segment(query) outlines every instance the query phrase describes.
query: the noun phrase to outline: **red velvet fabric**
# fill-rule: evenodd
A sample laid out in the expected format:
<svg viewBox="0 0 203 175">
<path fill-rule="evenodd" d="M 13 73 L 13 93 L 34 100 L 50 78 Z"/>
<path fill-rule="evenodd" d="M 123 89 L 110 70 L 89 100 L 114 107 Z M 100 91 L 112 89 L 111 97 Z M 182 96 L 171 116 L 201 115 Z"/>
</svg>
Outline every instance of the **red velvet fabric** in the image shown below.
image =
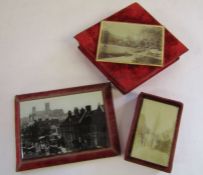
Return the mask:
<svg viewBox="0 0 203 175">
<path fill-rule="evenodd" d="M 75 36 L 76 39 L 79 43 L 79 48 L 94 65 L 124 94 L 127 93 L 159 72 L 178 60 L 179 56 L 186 52 L 188 49 L 174 36 L 166 29 L 165 32 L 165 37 L 164 60 L 164 66 L 162 67 L 147 66 L 139 65 L 133 65 L 113 63 L 101 62 L 96 62 L 96 53 L 100 27 L 100 23 L 98 23 L 83 31 Z M 109 17 L 103 20 L 112 21 L 129 22 L 134 23 L 147 24 L 151 24 L 160 25 L 160 23 L 153 17 L 141 6 L 137 3 L 134 3 L 129 6 L 123 9 Z"/>
</svg>

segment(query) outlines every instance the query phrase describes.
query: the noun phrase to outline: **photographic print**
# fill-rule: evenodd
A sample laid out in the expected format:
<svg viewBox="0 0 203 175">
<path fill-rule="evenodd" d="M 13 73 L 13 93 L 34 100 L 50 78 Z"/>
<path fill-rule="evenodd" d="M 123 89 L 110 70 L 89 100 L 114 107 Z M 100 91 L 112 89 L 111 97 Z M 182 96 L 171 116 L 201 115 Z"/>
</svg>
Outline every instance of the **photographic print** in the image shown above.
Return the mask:
<svg viewBox="0 0 203 175">
<path fill-rule="evenodd" d="M 95 92 L 91 92 L 79 94 L 76 94 L 65 96 L 34 100 L 22 102 L 20 103 L 21 137 L 21 142 L 22 148 L 21 150 L 23 159 L 30 159 L 34 158 L 67 153 L 71 152 L 95 149 L 104 148 L 109 146 L 106 122 L 105 117 L 105 113 L 103 105 L 102 94 L 100 90 Z"/>
<path fill-rule="evenodd" d="M 179 124 L 179 119 L 182 108 L 182 104 L 178 102 L 165 100 L 165 99 L 145 94 L 144 96 L 143 94 L 140 104 L 142 105 L 138 104 L 139 111 L 136 115 L 137 117 L 136 124 L 134 123 L 133 129 L 130 131 L 132 132 L 130 138 L 131 145 L 127 152 L 127 159 L 137 161 L 135 160 L 140 160 L 144 162 L 151 163 L 151 166 L 156 165 L 153 167 L 163 170 L 169 171 L 172 166 L 172 153 L 174 152 L 175 142 L 177 135 L 177 128 Z"/>
<path fill-rule="evenodd" d="M 131 23 L 121 22 L 103 21 L 101 22 L 99 39 L 98 43 L 96 60 L 98 61 L 131 64 L 146 65 L 155 66 L 163 66 L 164 48 L 164 27 L 157 25 L 151 25 Z"/>
<path fill-rule="evenodd" d="M 112 145 L 112 141 L 110 137 L 111 134 L 116 134 L 115 128 L 113 132 L 109 128 L 110 125 L 114 125 L 116 124 L 108 120 L 115 116 L 109 116 L 109 111 L 113 110 L 112 106 L 108 107 L 104 103 L 109 101 L 104 93 L 109 93 L 110 84 L 99 85 L 86 86 L 82 88 L 78 88 L 54 91 L 45 93 L 46 95 L 41 96 L 40 93 L 31 95 L 21 95 L 16 97 L 18 102 L 17 105 L 18 110 L 16 111 L 19 123 L 17 131 L 19 138 L 16 144 L 20 147 L 19 153 L 20 153 L 17 157 L 20 161 L 25 163 L 35 161 L 39 159 L 40 163 L 44 158 L 45 161 L 56 157 L 56 161 L 61 161 L 60 158 L 61 155 L 64 161 L 64 156 L 67 156 L 67 162 L 77 161 L 73 156 L 78 156 L 78 161 L 88 158 L 89 154 L 98 152 L 98 158 L 105 154 L 109 154 L 109 150 L 114 146 L 118 151 L 118 147 Z M 112 151 L 112 155 L 117 153 L 113 150 Z M 85 92 L 84 89 L 88 89 Z M 31 98 L 32 95 L 35 98 Z"/>
</svg>

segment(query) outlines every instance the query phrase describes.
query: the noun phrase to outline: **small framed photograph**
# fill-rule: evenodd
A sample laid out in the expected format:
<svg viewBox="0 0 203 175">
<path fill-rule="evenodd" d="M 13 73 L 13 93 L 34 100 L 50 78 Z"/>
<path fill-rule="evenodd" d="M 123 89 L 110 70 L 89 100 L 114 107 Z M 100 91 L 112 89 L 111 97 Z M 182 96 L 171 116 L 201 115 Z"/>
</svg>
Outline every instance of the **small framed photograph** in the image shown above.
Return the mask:
<svg viewBox="0 0 203 175">
<path fill-rule="evenodd" d="M 118 155 L 120 152 L 119 141 L 118 137 L 111 92 L 111 83 L 104 83 L 102 84 L 98 84 L 64 89 L 42 92 L 28 94 L 18 95 L 15 98 L 15 115 L 16 137 L 16 171 L 20 171 L 37 168 L 74 162 L 99 158 L 114 156 Z"/>
<path fill-rule="evenodd" d="M 158 66 L 163 66 L 164 58 L 164 42 L 165 30 L 163 26 L 157 25 L 150 25 L 133 23 L 121 22 L 106 21 L 102 21 L 100 25 L 100 31 L 98 43 L 96 59 L 97 61 L 106 62 L 141 65 Z"/>
<path fill-rule="evenodd" d="M 171 172 L 172 168 L 173 160 L 178 132 L 181 116 L 183 105 L 181 102 L 179 102 L 148 94 L 144 93 L 141 93 L 138 98 L 136 109 L 130 132 L 126 149 L 125 156 L 125 160 L 140 164 L 146 166 L 167 172 Z"/>
</svg>

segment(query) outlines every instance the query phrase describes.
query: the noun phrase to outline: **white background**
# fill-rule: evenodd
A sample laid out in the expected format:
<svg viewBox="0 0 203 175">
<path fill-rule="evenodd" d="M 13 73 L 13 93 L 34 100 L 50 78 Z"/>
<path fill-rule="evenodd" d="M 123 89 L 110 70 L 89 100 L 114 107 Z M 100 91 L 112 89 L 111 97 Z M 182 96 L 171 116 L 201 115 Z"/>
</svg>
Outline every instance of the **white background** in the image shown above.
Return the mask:
<svg viewBox="0 0 203 175">
<path fill-rule="evenodd" d="M 137 95 L 142 91 L 184 102 L 184 108 L 176 150 L 172 174 L 177 175 L 199 175 L 203 173 L 203 107 L 202 98 L 203 82 L 201 81 L 203 76 L 203 36 L 202 32 L 203 24 L 203 0 L 142 0 L 138 1 L 156 18 L 163 24 L 179 39 L 191 50 L 182 56 L 180 60 L 167 69 L 160 73 L 126 95 L 122 95 L 117 89 L 113 88 L 113 94 L 118 128 L 122 151 L 120 156 L 43 168 L 16 173 L 15 170 L 15 133 L 14 128 L 15 124 L 14 119 L 14 95 L 19 94 L 63 88 L 104 82 L 108 82 L 104 75 L 94 66 L 89 62 L 77 48 L 78 44 L 73 38 L 74 35 L 95 23 L 121 9 L 133 2 L 132 0 L 0 0 L 0 175 L 14 175 L 18 174 L 29 175 L 96 175 L 130 175 L 134 174 L 143 175 L 160 175 L 165 173 L 149 168 L 128 162 L 123 160 L 123 154 L 130 124 L 132 119 Z"/>
</svg>

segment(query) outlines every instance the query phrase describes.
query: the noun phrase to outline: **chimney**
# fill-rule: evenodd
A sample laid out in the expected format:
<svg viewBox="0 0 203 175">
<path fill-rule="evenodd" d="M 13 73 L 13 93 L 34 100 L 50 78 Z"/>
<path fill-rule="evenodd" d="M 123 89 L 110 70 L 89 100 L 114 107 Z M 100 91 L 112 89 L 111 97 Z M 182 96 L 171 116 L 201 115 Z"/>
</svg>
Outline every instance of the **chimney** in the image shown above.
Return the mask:
<svg viewBox="0 0 203 175">
<path fill-rule="evenodd" d="M 68 111 L 68 117 L 72 117 L 72 112 L 70 111 Z"/>
<path fill-rule="evenodd" d="M 36 107 L 32 107 L 32 114 L 35 114 L 36 112 Z"/>
<path fill-rule="evenodd" d="M 91 112 L 91 105 L 87 105 L 86 107 L 86 111 L 89 112 Z"/>
<path fill-rule="evenodd" d="M 49 103 L 45 103 L 45 111 L 48 112 L 50 111 L 50 104 Z"/>
</svg>

